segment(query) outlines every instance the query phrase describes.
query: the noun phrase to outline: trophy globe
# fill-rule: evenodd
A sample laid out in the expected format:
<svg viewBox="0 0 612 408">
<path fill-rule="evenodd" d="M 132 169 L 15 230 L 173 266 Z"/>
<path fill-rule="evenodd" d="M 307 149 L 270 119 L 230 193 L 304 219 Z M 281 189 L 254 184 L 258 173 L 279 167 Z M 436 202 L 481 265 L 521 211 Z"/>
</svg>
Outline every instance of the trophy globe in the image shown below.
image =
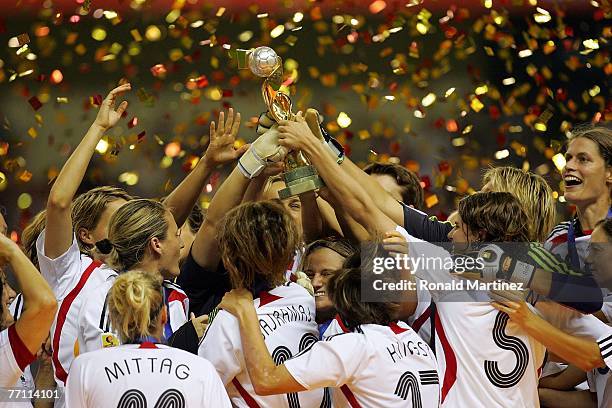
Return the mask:
<svg viewBox="0 0 612 408">
<path fill-rule="evenodd" d="M 266 78 L 272 75 L 272 73 L 281 65 L 281 60 L 274 50 L 269 47 L 263 46 L 255 49 L 249 56 L 248 65 L 251 72 L 260 77 Z"/>
</svg>

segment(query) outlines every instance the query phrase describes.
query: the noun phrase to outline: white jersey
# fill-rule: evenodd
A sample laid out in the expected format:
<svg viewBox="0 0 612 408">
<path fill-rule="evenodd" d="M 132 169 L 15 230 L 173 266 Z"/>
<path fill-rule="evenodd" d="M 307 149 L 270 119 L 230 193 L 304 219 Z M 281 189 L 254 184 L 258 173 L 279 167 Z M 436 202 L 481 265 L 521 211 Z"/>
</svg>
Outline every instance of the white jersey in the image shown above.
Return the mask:
<svg viewBox="0 0 612 408">
<path fill-rule="evenodd" d="M 78 333 L 77 321 L 80 310 L 86 299 L 92 296 L 96 289 L 111 276 L 117 275 L 115 271 L 97 261 L 92 260 L 89 256 L 80 253 L 76 238 L 74 234 L 72 243 L 65 253 L 54 259 L 47 257 L 44 252 L 45 230 L 39 236 L 36 243 L 37 253 L 41 273 L 51 287 L 58 301 L 58 311 L 51 327 L 51 342 L 53 351 L 52 358 L 55 379 L 61 395 L 60 399 L 54 403 L 56 407 L 64 407 L 63 390 L 73 359 L 79 354 Z"/>
<path fill-rule="evenodd" d="M 610 368 L 606 367 L 592 370 L 587 373 L 587 380 L 590 391 L 597 394 L 597 408 L 607 408 L 612 407 L 612 377 Z"/>
<path fill-rule="evenodd" d="M 549 250 L 550 252 L 559 256 L 567 262 L 571 266 L 571 260 L 569 256 L 568 235 L 569 226 L 573 223 L 575 231 L 575 236 L 576 250 L 579 260 L 581 270 L 585 267 L 585 260 L 588 254 L 588 250 L 591 239 L 590 231 L 583 231 L 577 218 L 573 219 L 573 220 L 562 222 L 553 228 L 544 245 L 545 249 Z"/>
<path fill-rule="evenodd" d="M 308 390 L 324 387 L 333 387 L 333 402 L 335 408 L 350 407 L 420 408 L 425 407 L 435 407 L 439 406 L 440 390 L 438 368 L 434 354 L 427 344 L 405 323 L 393 323 L 389 326 L 368 324 L 359 326 L 354 332 L 332 336 L 325 341 L 318 342 L 308 351 L 285 362 L 285 366 L 294 379 Z"/>
<path fill-rule="evenodd" d="M 19 376 L 18 380 L 16 382 L 11 388 L 17 388 L 21 390 L 26 390 L 26 392 L 33 392 L 35 389 L 35 385 L 34 378 L 31 372 L 30 365 L 29 365 L 23 369 L 23 374 Z M 24 305 L 22 294 L 18 294 L 10 305 L 9 310 L 13 318 L 13 321 L 17 321 L 21 315 Z M 0 402 L 0 407 L 3 408 L 31 407 L 33 405 L 29 402 Z"/>
<path fill-rule="evenodd" d="M 520 328 L 508 319 L 507 315 L 494 309 L 486 292 L 456 291 L 430 292 L 434 303 L 434 338 L 436 354 L 443 377 L 442 384 L 442 407 L 511 407 L 539 407 L 538 382 L 545 354 L 544 346 L 529 336 Z M 536 302 L 532 310 L 555 326 L 570 334 L 589 337 L 600 342 L 601 353 L 604 358 L 607 344 L 602 344 L 611 333 L 609 328 L 595 317 L 582 314 L 553 302 Z M 440 247 L 410 237 L 410 255 L 447 258 L 451 255 Z M 456 283 L 460 278 L 451 276 L 447 270 L 421 269 L 415 272 L 419 278 L 431 282 Z"/>
<path fill-rule="evenodd" d="M 88 352 L 108 347 L 113 347 L 120 344 L 118 333 L 111 325 L 108 307 L 108 294 L 117 276 L 113 275 L 92 292 L 90 297 L 86 301 L 80 311 L 78 318 L 78 341 L 81 353 Z M 168 311 L 168 319 L 164 328 L 164 336 L 166 340 L 180 327 L 187 322 L 189 302 L 186 294 L 181 290 L 179 286 L 165 279 L 162 283 L 164 294 L 164 301 Z"/>
<path fill-rule="evenodd" d="M 210 408 L 230 408 L 231 404 L 217 373 L 214 368 L 208 361 L 185 351 L 151 343 L 144 343 L 139 345 L 125 345 L 110 349 L 105 349 L 81 355 L 74 362 L 69 375 L 66 391 L 66 400 L 68 408 L 104 407 L 133 408 L 139 407 Z"/>
<path fill-rule="evenodd" d="M 13 324 L 10 327 L 0 332 L 0 388 L 6 388 L 15 386 L 24 370 L 35 358 L 35 357 L 27 348 L 19 336 Z"/>
<path fill-rule="evenodd" d="M 324 395 L 324 390 L 319 390 L 282 395 L 260 396 L 255 393 L 248 374 L 244 358 L 239 326 L 237 318 L 221 309 L 209 326 L 197 353 L 211 362 L 219 374 L 235 407 L 243 408 L 250 407 L 313 407 L 320 408 Z M 318 341 L 318 333 L 315 321 L 315 299 L 300 285 L 289 282 L 266 292 L 261 292 L 259 298 L 254 299 L 254 305 L 257 313 L 262 334 L 267 347 L 276 363 L 280 364 L 310 347 Z"/>
</svg>

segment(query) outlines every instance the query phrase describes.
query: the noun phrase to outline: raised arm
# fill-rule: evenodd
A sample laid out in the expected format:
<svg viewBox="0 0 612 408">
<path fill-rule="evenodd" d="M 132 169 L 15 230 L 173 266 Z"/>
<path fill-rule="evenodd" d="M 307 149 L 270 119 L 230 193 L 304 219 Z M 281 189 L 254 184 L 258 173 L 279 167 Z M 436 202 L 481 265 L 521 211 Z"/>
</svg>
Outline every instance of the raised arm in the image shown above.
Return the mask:
<svg viewBox="0 0 612 408">
<path fill-rule="evenodd" d="M 118 96 L 127 91 L 131 90 L 131 84 L 124 84 L 112 90 L 103 101 L 101 105 L 95 120 L 79 144 L 64 165 L 51 189 L 47 203 L 45 253 L 49 258 L 53 259 L 64 253 L 72 245 L 73 231 L 71 213 L 71 203 L 84 176 L 97 144 L 106 131 L 117 123 L 127 107 L 128 103 L 124 100 L 115 110 L 115 103 Z"/>
<path fill-rule="evenodd" d="M 240 204 L 252 178 L 257 177 L 268 164 L 277 163 L 284 158 L 285 150 L 278 145 L 278 134 L 276 130 L 270 130 L 262 135 L 253 143 L 242 157 L 236 167 L 224 182 L 214 196 L 208 208 L 205 219 L 195 237 L 191 252 L 194 259 L 201 268 L 217 269 L 220 259 L 216 236 L 217 224 L 229 210 Z"/>
<path fill-rule="evenodd" d="M 489 244 L 480 249 L 478 255 L 484 266 L 477 274 L 468 273 L 463 275 L 467 278 L 473 278 L 491 281 L 499 279 L 521 284 L 537 293 L 557 302 L 583 313 L 595 313 L 601 309 L 603 301 L 602 292 L 594 278 L 590 275 L 581 275 L 577 272 L 572 270 L 565 262 L 556 255 L 551 253 L 538 243 L 530 243 L 526 245 L 518 245 L 514 243 L 507 244 Z"/>
<path fill-rule="evenodd" d="M 51 289 L 42 276 L 27 257 L 13 241 L 3 235 L 0 235 L 0 261 L 10 264 L 24 298 L 24 308 L 14 327 L 19 337 L 31 354 L 36 354 L 47 337 L 57 309 L 57 302 Z"/>
<path fill-rule="evenodd" d="M 213 121 L 210 125 L 210 141 L 205 153 L 196 166 L 170 194 L 165 201 L 179 226 L 185 222 L 202 191 L 205 183 L 214 169 L 218 166 L 237 159 L 249 148 L 247 144 L 237 149 L 233 147 L 239 130 L 241 118 L 240 113 L 235 113 L 230 107 L 226 121 L 224 112 L 219 113 L 218 125 Z"/>
<path fill-rule="evenodd" d="M 393 230 L 402 223 L 395 222 L 377 207 L 370 197 L 374 194 L 370 191 L 368 195 L 358 181 L 348 175 L 337 163 L 332 157 L 323 142 L 314 135 L 302 117 L 298 115 L 295 121 L 284 121 L 279 124 L 279 143 L 291 149 L 298 149 L 306 153 L 340 205 L 348 213 L 371 234 Z"/>
</svg>

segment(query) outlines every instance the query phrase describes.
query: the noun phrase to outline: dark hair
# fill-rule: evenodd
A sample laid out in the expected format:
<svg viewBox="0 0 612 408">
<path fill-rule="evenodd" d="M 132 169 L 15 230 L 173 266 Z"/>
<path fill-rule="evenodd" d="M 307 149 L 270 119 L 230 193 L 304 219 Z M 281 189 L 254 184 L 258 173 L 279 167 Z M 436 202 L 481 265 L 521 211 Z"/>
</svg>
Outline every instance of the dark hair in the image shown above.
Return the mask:
<svg viewBox="0 0 612 408">
<path fill-rule="evenodd" d="M 487 242 L 529 242 L 529 222 L 526 214 L 517 198 L 507 192 L 481 192 L 465 197 L 459 202 L 458 211 L 463 222 L 472 232 L 482 234 L 479 240 Z"/>
<path fill-rule="evenodd" d="M 400 165 L 375 162 L 366 166 L 363 170 L 368 174 L 388 175 L 394 178 L 397 183 L 402 189 L 402 200 L 406 205 L 411 205 L 418 209 L 424 209 L 424 192 L 419 177 L 413 172 Z"/>
<path fill-rule="evenodd" d="M 609 241 L 612 241 L 612 218 L 607 218 L 599 221 L 596 225 L 596 227 L 601 227 L 605 233 Z"/>
<path fill-rule="evenodd" d="M 361 274 L 361 269 L 357 268 L 341 269 L 329 278 L 327 285 L 327 289 L 328 295 L 345 326 L 351 331 L 362 324 L 370 324 L 387 325 L 396 320 L 394 317 L 397 305 L 390 302 L 364 302 L 361 298 L 362 279 Z"/>
<path fill-rule="evenodd" d="M 282 206 L 272 201 L 245 203 L 233 209 L 225 215 L 220 224 L 218 231 L 218 241 L 221 254 L 224 265 L 228 271 L 233 288 L 244 288 L 252 290 L 257 277 L 270 285 L 276 286 L 284 282 L 284 273 L 294 256 L 299 240 L 298 232 L 291 217 Z"/>
<path fill-rule="evenodd" d="M 571 136 L 567 143 L 568 146 L 574 140 L 578 138 L 586 138 L 594 142 L 598 147 L 600 154 L 607 166 L 612 166 L 612 129 L 605 126 L 595 126 L 588 124 L 577 128 L 573 131 Z"/>
<path fill-rule="evenodd" d="M 357 251 L 357 249 L 354 244 L 350 241 L 346 239 L 332 236 L 322 239 L 316 240 L 310 243 L 306 248 L 303 255 L 302 259 L 304 260 L 311 254 L 317 250 L 322 248 L 326 248 L 331 250 L 337 253 L 346 259 Z"/>
</svg>

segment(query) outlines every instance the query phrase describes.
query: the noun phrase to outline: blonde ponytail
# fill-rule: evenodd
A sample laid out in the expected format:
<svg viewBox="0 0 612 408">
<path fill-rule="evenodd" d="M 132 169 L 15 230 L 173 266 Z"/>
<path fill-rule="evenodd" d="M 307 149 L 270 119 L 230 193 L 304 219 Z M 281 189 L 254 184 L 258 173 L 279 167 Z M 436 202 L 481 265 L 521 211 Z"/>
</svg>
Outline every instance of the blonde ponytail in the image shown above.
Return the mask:
<svg viewBox="0 0 612 408">
<path fill-rule="evenodd" d="M 131 343 L 143 337 L 150 336 L 156 332 L 159 323 L 158 318 L 163 306 L 162 287 L 162 281 L 161 277 L 139 271 L 132 271 L 119 275 L 109 293 L 109 298 L 108 302 L 112 327 L 119 333 L 120 338 L 123 343 Z"/>
</svg>

